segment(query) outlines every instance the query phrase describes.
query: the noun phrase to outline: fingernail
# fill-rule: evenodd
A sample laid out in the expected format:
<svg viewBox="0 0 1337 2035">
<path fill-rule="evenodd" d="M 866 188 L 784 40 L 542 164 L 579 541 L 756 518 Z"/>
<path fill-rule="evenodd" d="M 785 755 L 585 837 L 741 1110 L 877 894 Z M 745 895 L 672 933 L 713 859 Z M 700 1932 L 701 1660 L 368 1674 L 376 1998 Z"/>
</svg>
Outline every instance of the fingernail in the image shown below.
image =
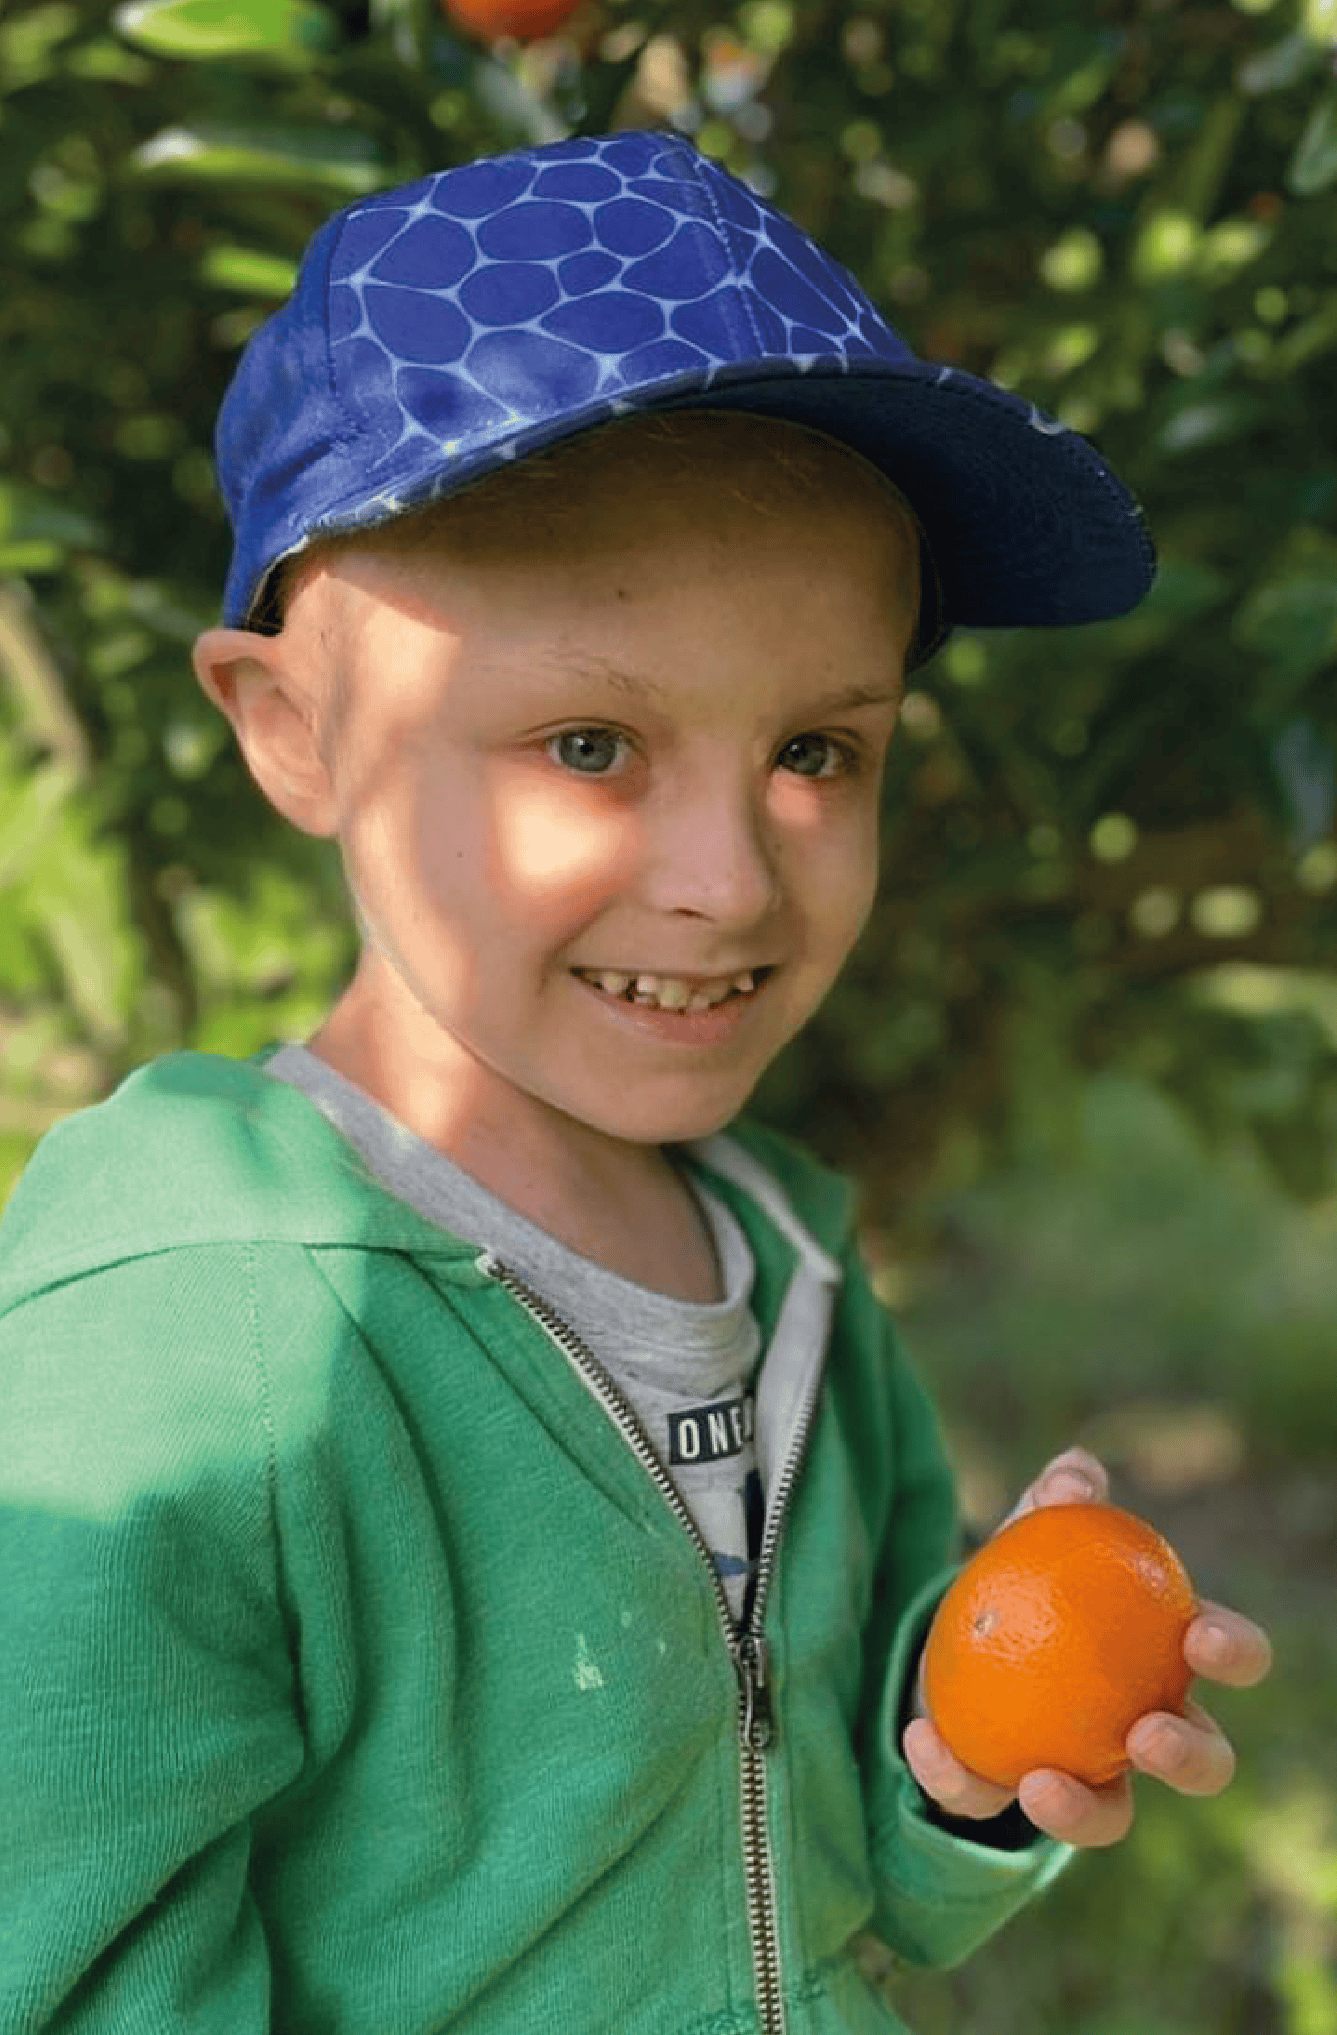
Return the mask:
<svg viewBox="0 0 1337 2035">
<path fill-rule="evenodd" d="M 1130 1736 L 1127 1749 L 1141 1762 L 1154 1767 L 1162 1774 L 1175 1773 L 1182 1768 L 1189 1756 L 1189 1749 L 1179 1732 L 1166 1720 L 1159 1718 L 1138 1727 Z"/>
<path fill-rule="evenodd" d="M 1229 1636 L 1219 1624 L 1209 1620 L 1201 1624 L 1197 1638 L 1197 1651 L 1200 1657 L 1212 1663 L 1222 1663 L 1228 1656 L 1231 1649 Z"/>
<path fill-rule="evenodd" d="M 1038 1778 L 1027 1776 L 1022 1790 L 1038 1810 L 1053 1819 L 1063 1819 L 1075 1813 L 1077 1802 L 1076 1791 L 1066 1777 L 1054 1770 L 1043 1770 Z"/>
</svg>

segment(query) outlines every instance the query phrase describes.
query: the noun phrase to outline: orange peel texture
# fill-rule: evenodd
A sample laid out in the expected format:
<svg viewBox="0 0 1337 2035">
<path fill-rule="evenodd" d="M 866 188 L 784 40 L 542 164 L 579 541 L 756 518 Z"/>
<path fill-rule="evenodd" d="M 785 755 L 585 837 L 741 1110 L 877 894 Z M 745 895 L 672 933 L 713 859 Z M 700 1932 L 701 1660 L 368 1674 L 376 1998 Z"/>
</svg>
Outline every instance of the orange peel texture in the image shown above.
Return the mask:
<svg viewBox="0 0 1337 2035">
<path fill-rule="evenodd" d="M 954 1756 L 975 1775 L 1010 1789 L 1036 1768 L 1058 1769 L 1094 1787 L 1112 1780 L 1129 1765 L 1124 1742 L 1135 1720 L 1151 1711 L 1181 1712 L 1193 1676 L 1183 1656 L 1184 1635 L 1198 1608 L 1192 1582 L 1172 1547 L 1151 1525 L 1107 1503 L 1038 1507 L 1003 1528 L 970 1560 L 949 1588 L 931 1625 L 924 1653 L 924 1696 L 930 1718 Z"/>
</svg>

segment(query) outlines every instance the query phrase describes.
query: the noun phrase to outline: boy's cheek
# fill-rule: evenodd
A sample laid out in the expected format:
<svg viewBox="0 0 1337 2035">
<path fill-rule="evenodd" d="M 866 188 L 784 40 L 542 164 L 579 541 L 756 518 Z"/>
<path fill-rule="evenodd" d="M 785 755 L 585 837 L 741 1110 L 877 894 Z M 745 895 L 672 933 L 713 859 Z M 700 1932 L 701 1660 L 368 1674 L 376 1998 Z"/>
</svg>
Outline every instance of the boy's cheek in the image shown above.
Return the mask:
<svg viewBox="0 0 1337 2035">
<path fill-rule="evenodd" d="M 812 875 L 828 874 L 828 880 L 854 899 L 870 899 L 876 888 L 880 847 L 880 801 L 875 777 L 871 776 L 849 784 L 793 779 L 789 785 L 777 784 L 770 794 L 769 813 L 771 824 L 787 853 Z"/>
<path fill-rule="evenodd" d="M 489 881 L 512 902 L 540 907 L 559 898 L 576 911 L 629 881 L 638 863 L 641 848 L 639 823 L 631 812 L 610 799 L 606 789 L 595 795 L 582 786 L 538 780 L 534 774 L 513 775 L 492 800 L 488 828 L 487 864 Z"/>
<path fill-rule="evenodd" d="M 849 857 L 840 886 L 842 895 L 846 901 L 852 942 L 862 933 L 872 912 L 879 891 L 880 865 L 879 830 L 875 816 L 861 830 L 857 847 Z"/>
</svg>

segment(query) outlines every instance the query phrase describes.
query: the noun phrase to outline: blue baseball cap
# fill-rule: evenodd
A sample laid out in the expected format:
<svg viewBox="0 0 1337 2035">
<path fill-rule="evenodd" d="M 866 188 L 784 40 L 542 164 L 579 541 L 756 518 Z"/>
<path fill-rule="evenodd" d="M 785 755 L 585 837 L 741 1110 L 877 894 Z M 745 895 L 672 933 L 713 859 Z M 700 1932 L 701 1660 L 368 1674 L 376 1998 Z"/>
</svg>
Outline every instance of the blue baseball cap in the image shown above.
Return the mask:
<svg viewBox="0 0 1337 2035">
<path fill-rule="evenodd" d="M 675 133 L 626 131 L 525 149 L 469 163 L 356 201 L 326 222 L 307 247 L 290 300 L 249 339 L 220 411 L 215 452 L 236 543 L 224 595 L 224 622 L 239 626 L 256 615 L 273 568 L 317 537 L 371 528 L 446 497 L 492 471 L 597 425 L 651 411 L 722 409 L 776 418 L 825 433 L 885 472 L 919 517 L 937 582 L 929 649 L 952 628 L 1076 624 L 1126 613 L 1151 587 L 1156 559 L 1138 504 L 1090 444 L 1024 400 L 970 373 L 917 359 L 846 270 L 764 199 Z"/>
</svg>

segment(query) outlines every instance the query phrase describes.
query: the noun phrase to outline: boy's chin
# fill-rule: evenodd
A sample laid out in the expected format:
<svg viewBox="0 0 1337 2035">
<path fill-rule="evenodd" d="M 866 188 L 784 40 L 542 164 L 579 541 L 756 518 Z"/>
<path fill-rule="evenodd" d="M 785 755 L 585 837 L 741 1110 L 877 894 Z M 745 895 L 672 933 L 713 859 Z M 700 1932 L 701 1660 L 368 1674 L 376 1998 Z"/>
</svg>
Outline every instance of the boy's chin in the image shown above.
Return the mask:
<svg viewBox="0 0 1337 2035">
<path fill-rule="evenodd" d="M 584 1118 L 589 1128 L 620 1142 L 650 1147 L 689 1143 L 709 1137 L 726 1128 L 745 1107 L 750 1090 L 727 1097 L 660 1106 L 628 1107 L 600 1114 L 597 1119 Z"/>
</svg>

